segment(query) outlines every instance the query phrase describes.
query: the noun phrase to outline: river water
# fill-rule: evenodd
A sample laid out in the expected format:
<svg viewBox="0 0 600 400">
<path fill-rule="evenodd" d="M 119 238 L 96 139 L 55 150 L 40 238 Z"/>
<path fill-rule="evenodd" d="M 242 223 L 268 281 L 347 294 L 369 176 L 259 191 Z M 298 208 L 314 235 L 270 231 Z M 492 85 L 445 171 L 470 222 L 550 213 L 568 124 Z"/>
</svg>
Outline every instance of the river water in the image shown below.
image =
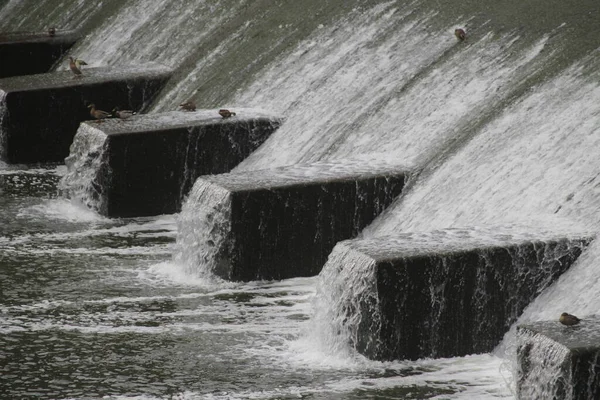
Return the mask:
<svg viewBox="0 0 600 400">
<path fill-rule="evenodd" d="M 286 121 L 270 140 L 237 168 L 242 171 L 306 162 L 362 158 L 417 165 L 421 174 L 391 208 L 362 234 L 374 238 L 396 232 L 507 224 L 527 232 L 529 228 L 598 232 L 600 224 L 597 177 L 600 173 L 599 52 L 600 3 L 595 0 L 467 1 L 448 3 L 432 0 L 410 2 L 369 0 L 243 1 L 109 0 L 94 2 L 75 0 L 11 0 L 0 3 L 0 30 L 80 29 L 84 37 L 70 52 L 93 66 L 158 62 L 175 69 L 174 77 L 153 103 L 152 111 L 175 110 L 181 101 L 194 98 L 199 108 L 244 107 L 262 108 L 284 117 Z M 513 398 L 512 332 L 495 353 L 458 358 L 380 363 L 366 360 L 342 343 L 327 346 L 326 329 L 315 316 L 321 298 L 316 288 L 328 288 L 318 277 L 271 282 L 229 283 L 198 273 L 198 267 L 177 264 L 178 215 L 133 219 L 105 219 L 58 192 L 58 180 L 67 173 L 64 165 L 7 165 L 0 162 L 0 399 L 369 399 L 482 399 Z M 552 319 L 564 310 L 581 315 L 597 313 L 600 246 L 593 244 L 567 274 L 529 307 L 521 321 Z M 456 26 L 466 27 L 470 38 L 462 44 L 452 35 Z"/>
<path fill-rule="evenodd" d="M 512 395 L 506 383 L 513 378 L 502 359 L 488 354 L 451 359 L 380 363 L 366 360 L 355 354 L 323 348 L 314 337 L 320 328 L 312 320 L 316 278 L 301 278 L 275 282 L 228 283 L 194 276 L 172 261 L 176 234 L 176 215 L 117 220 L 106 219 L 73 202 L 58 196 L 57 183 L 67 168 L 53 165 L 30 167 L 1 165 L 0 170 L 0 362 L 0 399 L 38 398 L 43 399 L 261 399 L 468 398 L 500 398 Z"/>
</svg>

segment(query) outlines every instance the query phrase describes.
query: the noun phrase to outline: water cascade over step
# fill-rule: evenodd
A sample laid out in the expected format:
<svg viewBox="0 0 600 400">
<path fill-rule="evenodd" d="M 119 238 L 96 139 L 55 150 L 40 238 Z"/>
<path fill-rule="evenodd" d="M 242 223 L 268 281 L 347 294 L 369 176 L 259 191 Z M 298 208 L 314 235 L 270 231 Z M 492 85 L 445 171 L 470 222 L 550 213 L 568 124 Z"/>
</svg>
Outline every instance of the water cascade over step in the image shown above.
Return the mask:
<svg viewBox="0 0 600 400">
<path fill-rule="evenodd" d="M 381 238 L 345 241 L 336 246 L 320 276 L 322 284 L 319 290 L 317 312 L 322 323 L 332 324 L 333 337 L 339 337 L 370 358 L 379 360 L 412 359 L 427 357 L 449 357 L 488 352 L 496 346 L 530 301 L 568 269 L 591 240 L 592 235 L 560 235 L 542 232 L 538 234 L 515 234 L 510 231 L 478 229 L 449 229 L 425 233 L 406 233 Z"/>
<path fill-rule="evenodd" d="M 216 109 L 191 112 L 177 111 L 156 114 L 136 115 L 126 119 L 109 119 L 101 123 L 95 122 L 83 122 L 74 139 L 70 156 L 65 160 L 69 171 L 61 183 L 62 189 L 102 214 L 111 217 L 129 217 L 154 215 L 179 212 L 182 201 L 199 175 L 228 172 L 265 141 L 282 122 L 278 117 L 249 109 L 236 109 L 237 115 L 223 120 Z"/>
<path fill-rule="evenodd" d="M 82 77 L 76 77 L 69 71 L 60 71 L 51 73 L 0 79 L 0 96 L 3 113 L 0 117 L 0 156 L 9 163 L 26 163 L 62 161 L 69 153 L 69 149 L 80 122 L 92 119 L 88 105 L 94 103 L 98 109 L 109 111 L 116 107 L 131 109 L 138 111 L 146 108 L 156 93 L 171 75 L 171 71 L 165 67 L 154 64 L 139 66 L 130 66 L 119 68 L 106 67 L 84 69 Z"/>
<path fill-rule="evenodd" d="M 64 53 L 71 48 L 81 36 L 75 31 L 56 31 L 50 32 L 38 33 L 22 32 L 8 33 L 4 34 L 0 33 L 0 61 L 0 78 L 24 75 L 38 74 L 48 72 Z"/>
<path fill-rule="evenodd" d="M 410 168 L 386 162 L 342 161 L 315 163 L 248 172 L 242 172 L 200 177 L 193 188 L 181 214 L 178 241 L 181 262 L 230 280 L 280 279 L 315 275 L 319 273 L 330 251 L 338 241 L 354 237 L 401 193 Z"/>
<path fill-rule="evenodd" d="M 545 321 L 522 325 L 517 328 L 517 340 L 518 344 L 517 359 L 519 365 L 517 387 L 519 399 L 596 399 L 600 397 L 600 319 L 596 316 L 584 318 L 578 325 L 570 326 L 565 326 L 558 323 L 558 318 L 554 321 Z"/>
</svg>

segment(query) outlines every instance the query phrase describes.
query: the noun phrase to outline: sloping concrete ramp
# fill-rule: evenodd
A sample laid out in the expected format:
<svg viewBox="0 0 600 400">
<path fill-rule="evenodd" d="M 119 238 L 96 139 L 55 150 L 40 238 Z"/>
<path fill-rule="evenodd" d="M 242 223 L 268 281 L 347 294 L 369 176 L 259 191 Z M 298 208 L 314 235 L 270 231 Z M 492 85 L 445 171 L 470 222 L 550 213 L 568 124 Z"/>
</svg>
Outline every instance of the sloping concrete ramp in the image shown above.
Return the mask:
<svg viewBox="0 0 600 400">
<path fill-rule="evenodd" d="M 524 234 L 498 230 L 474 229 L 451 229 L 425 233 L 406 233 L 391 237 L 345 241 L 337 245 L 321 275 L 326 284 L 324 290 L 333 293 L 326 305 L 331 308 L 331 320 L 356 321 L 355 325 L 339 326 L 338 331 L 350 332 L 348 339 L 357 350 L 372 359 L 382 360 L 451 357 L 492 351 L 527 305 L 544 289 L 570 267 L 593 237 L 585 234 L 561 235 L 550 233 Z"/>
<path fill-rule="evenodd" d="M 71 48 L 80 37 L 78 33 L 72 30 L 66 31 L 57 30 L 53 36 L 48 32 L 37 33 L 29 32 L 0 33 L 0 78 L 16 76 L 38 74 L 48 72 L 55 63 L 62 57 L 65 52 Z"/>
<path fill-rule="evenodd" d="M 243 281 L 311 276 L 319 273 L 331 250 L 338 241 L 354 237 L 392 202 L 402 191 L 409 171 L 408 167 L 383 162 L 340 161 L 298 165 L 264 170 L 199 177 L 180 216 L 181 221 L 178 242 L 182 244 L 184 262 L 228 280 Z"/>
<path fill-rule="evenodd" d="M 93 102 L 99 110 L 111 111 L 115 107 L 140 111 L 149 104 L 153 97 L 171 75 L 171 71 L 165 67 L 154 64 L 119 68 L 108 67 L 83 69 L 83 77 L 76 77 L 69 71 L 60 71 L 51 73 L 0 79 L 0 156 L 9 163 L 29 163 L 62 161 L 69 153 L 69 148 L 80 122 L 92 119 L 88 105 Z"/>
<path fill-rule="evenodd" d="M 229 172 L 268 138 L 281 125 L 281 119 L 273 115 L 249 109 L 236 109 L 237 115 L 223 120 L 216 109 L 191 112 L 177 111 L 156 114 L 136 115 L 127 119 L 110 119 L 103 122 L 86 122 L 82 123 L 74 140 L 69 157 L 65 161 L 69 171 L 61 183 L 61 187 L 73 196 L 82 200 L 102 214 L 111 217 L 130 217 L 155 215 L 179 212 L 182 202 L 199 175 Z"/>
<path fill-rule="evenodd" d="M 600 399 L 600 318 L 596 316 L 584 317 L 578 326 L 565 326 L 558 323 L 558 314 L 555 321 L 545 321 L 519 326 L 517 330 L 517 358 L 518 362 L 517 383 L 518 399 Z"/>
</svg>

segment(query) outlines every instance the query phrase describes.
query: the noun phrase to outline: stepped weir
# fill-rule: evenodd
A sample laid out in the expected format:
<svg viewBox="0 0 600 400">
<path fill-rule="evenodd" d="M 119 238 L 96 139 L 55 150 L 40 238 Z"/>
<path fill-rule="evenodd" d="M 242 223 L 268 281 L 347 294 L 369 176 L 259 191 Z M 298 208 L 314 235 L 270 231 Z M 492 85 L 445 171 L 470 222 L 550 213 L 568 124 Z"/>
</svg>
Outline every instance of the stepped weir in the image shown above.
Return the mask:
<svg viewBox="0 0 600 400">
<path fill-rule="evenodd" d="M 158 65 L 148 65 L 117 68 L 102 67 L 85 69 L 81 77 L 74 76 L 70 71 L 62 71 L 0 79 L 0 108 L 4 110 L 4 114 L 0 121 L 0 156 L 9 163 L 33 163 L 62 161 L 69 153 L 69 148 L 80 122 L 91 119 L 89 105 L 94 104 L 98 109 L 111 111 L 114 107 L 143 111 L 150 103 L 156 93 L 171 75 L 171 71 L 166 67 Z"/>
<path fill-rule="evenodd" d="M 0 377 L 10 396 L 60 398 L 132 396 L 171 397 L 329 397 L 329 392 L 351 398 L 509 397 L 512 389 L 522 399 L 597 398 L 599 383 L 596 312 L 600 307 L 597 289 L 600 246 L 595 239 L 600 226 L 600 112 L 600 32 L 598 0 L 543 0 L 494 2 L 404 2 L 375 0 L 271 2 L 145 0 L 88 2 L 73 0 L 7 0 L 0 4 L 0 87 L 0 244 L 3 289 L 0 294 L 0 347 L 9 354 L 7 372 Z M 89 104 L 108 112 L 116 107 L 146 114 L 122 120 L 90 121 Z M 94 356 L 65 360 L 63 350 L 79 342 L 108 357 L 99 364 Z M 14 41 L 34 57 L 5 73 L 5 58 Z M 65 71 L 68 54 L 91 62 L 80 79 Z M 565 310 L 586 320 L 580 327 L 566 328 L 553 321 Z M 515 385 L 509 389 L 497 369 L 514 359 Z M 189 99 L 198 104 L 198 112 L 172 111 Z M 220 107 L 239 111 L 232 119 L 219 117 Z M 499 354 L 517 341 L 517 356 Z M 70 335 L 63 347 L 55 345 L 62 330 Z M 9 38 L 9 30 L 41 34 Z M 77 386 L 70 383 L 73 363 L 77 369 Z M 453 35 L 457 27 L 466 31 L 466 38 Z M 21 362 L 25 350 L 35 361 Z"/>
<path fill-rule="evenodd" d="M 82 123 L 71 147 L 71 155 L 65 160 L 69 171 L 60 185 L 70 196 L 78 199 L 103 215 L 110 217 L 133 217 L 174 213 L 180 211 L 182 202 L 198 176 L 228 172 L 265 141 L 281 123 L 280 118 L 255 111 L 238 109 L 236 118 L 223 119 L 216 110 L 206 110 L 191 112 L 180 111 L 143 115 L 135 115 L 127 119 L 109 119 L 102 123 L 92 122 Z"/>
</svg>

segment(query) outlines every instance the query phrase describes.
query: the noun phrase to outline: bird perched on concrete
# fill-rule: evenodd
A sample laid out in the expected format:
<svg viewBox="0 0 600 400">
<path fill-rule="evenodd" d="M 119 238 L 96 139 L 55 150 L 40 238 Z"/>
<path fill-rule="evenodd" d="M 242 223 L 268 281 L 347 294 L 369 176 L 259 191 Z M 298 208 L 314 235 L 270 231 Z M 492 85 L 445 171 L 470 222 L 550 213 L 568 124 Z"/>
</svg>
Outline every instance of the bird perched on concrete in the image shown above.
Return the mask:
<svg viewBox="0 0 600 400">
<path fill-rule="evenodd" d="M 111 111 L 112 116 L 118 118 L 122 119 L 126 119 L 131 117 L 137 114 L 135 111 L 129 110 L 121 110 L 117 107 L 116 107 Z"/>
<path fill-rule="evenodd" d="M 82 72 L 80 67 L 83 65 L 87 65 L 86 61 L 81 60 L 71 57 L 69 57 L 69 66 L 72 72 L 78 77 L 82 76 Z"/>
<path fill-rule="evenodd" d="M 99 120 L 100 123 L 102 119 L 105 119 L 111 117 L 111 114 L 102 110 L 99 110 L 95 108 L 95 104 L 91 103 L 93 104 L 88 105 L 88 108 L 90 108 L 90 114 L 94 119 Z"/>
<path fill-rule="evenodd" d="M 237 114 L 234 112 L 232 112 L 226 109 L 221 109 L 220 108 L 219 113 L 223 118 L 231 118 L 229 117 L 234 116 Z"/>
<path fill-rule="evenodd" d="M 48 30 L 48 34 L 50 37 L 54 37 L 56 34 L 56 28 L 54 27 L 50 27 Z"/>
<path fill-rule="evenodd" d="M 564 312 L 560 315 L 559 322 L 562 324 L 568 326 L 576 325 L 580 323 L 581 319 L 573 315 Z"/>
<path fill-rule="evenodd" d="M 194 102 L 195 101 L 190 100 L 180 104 L 181 109 L 185 111 L 194 111 L 196 110 L 196 106 Z"/>
<path fill-rule="evenodd" d="M 455 36 L 461 41 L 464 41 L 466 38 L 466 32 L 461 28 L 456 28 L 454 34 L 455 32 Z"/>
</svg>

